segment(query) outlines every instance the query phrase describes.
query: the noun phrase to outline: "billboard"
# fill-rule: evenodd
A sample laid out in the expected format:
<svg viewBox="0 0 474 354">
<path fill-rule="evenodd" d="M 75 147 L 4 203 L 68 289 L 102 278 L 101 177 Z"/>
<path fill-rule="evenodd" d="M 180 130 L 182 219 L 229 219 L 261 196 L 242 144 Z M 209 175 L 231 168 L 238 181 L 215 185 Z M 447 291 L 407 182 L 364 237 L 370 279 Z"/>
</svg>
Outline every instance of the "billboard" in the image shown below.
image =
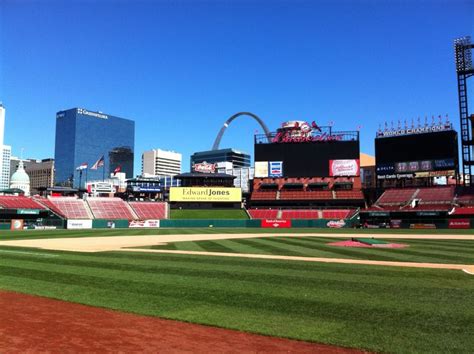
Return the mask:
<svg viewBox="0 0 474 354">
<path fill-rule="evenodd" d="M 360 176 L 360 163 L 358 159 L 354 159 L 350 160 L 329 160 L 329 176 Z"/>
<path fill-rule="evenodd" d="M 258 162 L 281 161 L 284 167 L 282 177 L 299 177 L 314 176 L 329 177 L 329 160 L 358 160 L 360 151 L 358 140 L 351 140 L 347 141 L 330 141 L 283 143 L 255 143 L 254 150 L 256 177 L 257 177 Z"/>
<path fill-rule="evenodd" d="M 86 219 L 81 220 L 75 219 L 68 219 L 67 222 L 67 229 L 92 229 L 92 220 Z"/>
<path fill-rule="evenodd" d="M 375 150 L 377 165 L 376 169 L 378 175 L 386 175 L 448 170 L 457 170 L 458 162 L 458 148 L 457 133 L 453 130 L 437 132 L 388 137 L 383 137 L 375 139 Z"/>
<path fill-rule="evenodd" d="M 270 162 L 269 163 L 269 177 L 282 177 L 283 175 L 283 162 L 281 161 L 272 161 Z"/>
<path fill-rule="evenodd" d="M 169 198 L 170 202 L 241 202 L 242 196 L 241 188 L 229 187 L 170 187 L 170 194 Z"/>
<path fill-rule="evenodd" d="M 254 177 L 257 178 L 267 178 L 269 174 L 268 167 L 268 161 L 255 161 L 255 170 Z"/>
</svg>

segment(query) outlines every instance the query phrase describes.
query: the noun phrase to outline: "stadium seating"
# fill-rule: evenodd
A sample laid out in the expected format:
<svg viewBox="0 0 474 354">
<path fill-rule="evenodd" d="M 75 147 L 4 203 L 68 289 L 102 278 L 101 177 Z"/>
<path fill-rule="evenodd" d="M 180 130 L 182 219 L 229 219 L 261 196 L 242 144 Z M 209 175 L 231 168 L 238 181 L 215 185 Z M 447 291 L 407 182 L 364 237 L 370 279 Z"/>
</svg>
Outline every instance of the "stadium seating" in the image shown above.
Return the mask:
<svg viewBox="0 0 474 354">
<path fill-rule="evenodd" d="M 474 207 L 456 207 L 451 215 L 470 215 L 468 216 L 474 215 Z"/>
<path fill-rule="evenodd" d="M 251 196 L 252 201 L 253 200 L 276 200 L 277 195 L 277 191 L 276 190 L 266 191 L 258 190 L 254 190 Z"/>
<path fill-rule="evenodd" d="M 457 198 L 457 203 L 460 205 L 474 205 L 474 195 L 464 195 Z"/>
<path fill-rule="evenodd" d="M 137 218 L 132 214 L 132 210 L 129 205 L 119 198 L 88 198 L 87 202 L 95 218 L 100 219 L 125 219 L 132 220 Z"/>
<path fill-rule="evenodd" d="M 46 208 L 34 200 L 30 198 L 22 196 L 0 196 L 0 207 L 4 209 L 36 209 L 43 210 Z"/>
<path fill-rule="evenodd" d="M 322 217 L 325 219 L 344 219 L 349 217 L 349 216 L 352 212 L 352 210 L 348 210 L 344 209 L 345 210 L 323 210 L 322 213 Z"/>
<path fill-rule="evenodd" d="M 319 219 L 319 211 L 317 210 L 282 210 L 282 214 L 281 218 L 284 219 Z"/>
<path fill-rule="evenodd" d="M 380 205 L 393 205 L 397 204 L 399 205 L 406 204 L 412 199 L 415 194 L 417 190 L 416 188 L 408 188 L 406 189 L 389 189 L 385 191 L 375 204 Z"/>
<path fill-rule="evenodd" d="M 333 199 L 333 195 L 331 191 L 304 191 L 296 190 L 298 191 L 285 190 L 281 190 L 280 193 L 280 199 L 285 200 L 328 200 Z"/>
<path fill-rule="evenodd" d="M 276 219 L 278 215 L 279 210 L 271 209 L 249 209 L 248 212 L 252 219 Z"/>
<path fill-rule="evenodd" d="M 140 220 L 161 219 L 167 219 L 167 203 L 151 202 L 129 202 L 129 204 L 132 208 Z"/>
<path fill-rule="evenodd" d="M 53 197 L 48 199 L 43 198 L 38 200 L 44 205 L 58 215 L 68 219 L 92 219 L 93 217 L 90 212 L 87 208 L 87 206 L 83 200 L 72 197 Z"/>
<path fill-rule="evenodd" d="M 336 199 L 358 199 L 356 200 L 365 199 L 361 190 L 340 190 L 335 192 L 336 196 Z"/>
<path fill-rule="evenodd" d="M 420 204 L 447 203 L 453 202 L 454 196 L 454 188 L 450 187 L 436 187 L 432 188 L 420 188 L 418 193 L 415 198 L 420 200 Z"/>
</svg>

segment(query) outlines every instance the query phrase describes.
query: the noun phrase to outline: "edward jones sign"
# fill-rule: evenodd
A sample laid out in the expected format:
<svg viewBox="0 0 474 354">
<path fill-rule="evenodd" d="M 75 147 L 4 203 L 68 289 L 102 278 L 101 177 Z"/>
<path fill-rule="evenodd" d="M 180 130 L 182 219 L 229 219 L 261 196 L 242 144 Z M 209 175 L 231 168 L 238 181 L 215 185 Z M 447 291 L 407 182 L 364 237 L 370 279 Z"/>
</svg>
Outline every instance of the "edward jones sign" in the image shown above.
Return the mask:
<svg viewBox="0 0 474 354">
<path fill-rule="evenodd" d="M 359 160 L 353 159 L 355 160 L 329 160 L 329 176 L 358 176 L 360 173 L 360 164 Z"/>
<path fill-rule="evenodd" d="M 241 202 L 242 197 L 241 188 L 225 187 L 171 187 L 169 200 L 172 202 Z"/>
</svg>

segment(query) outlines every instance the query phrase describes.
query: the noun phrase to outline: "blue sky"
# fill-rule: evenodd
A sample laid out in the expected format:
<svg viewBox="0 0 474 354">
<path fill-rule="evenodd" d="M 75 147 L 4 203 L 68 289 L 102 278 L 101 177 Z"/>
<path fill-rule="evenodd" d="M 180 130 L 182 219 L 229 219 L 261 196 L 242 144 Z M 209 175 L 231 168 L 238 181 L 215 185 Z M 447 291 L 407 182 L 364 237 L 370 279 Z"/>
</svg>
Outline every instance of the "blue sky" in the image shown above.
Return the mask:
<svg viewBox="0 0 474 354">
<path fill-rule="evenodd" d="M 458 128 L 457 87 L 453 56 L 453 39 L 466 35 L 474 35 L 474 2 L 467 0 L 423 1 L 141 1 L 48 1 L 0 0 L 0 98 L 7 110 L 5 142 L 12 145 L 15 156 L 25 147 L 25 157 L 45 158 L 54 156 L 55 112 L 77 106 L 136 120 L 135 171 L 139 173 L 141 152 L 153 148 L 169 149 L 183 153 L 185 171 L 188 167 L 189 155 L 196 151 L 210 149 L 221 126 L 228 117 L 239 111 L 250 111 L 261 117 L 273 131 L 284 120 L 314 120 L 321 125 L 334 120 L 336 129 L 351 130 L 361 126 L 361 150 L 373 154 L 373 140 L 379 123 L 448 113 Z M 261 128 L 249 118 L 243 117 L 233 123 L 224 136 L 221 147 L 231 147 L 253 153 L 253 132 Z"/>
</svg>

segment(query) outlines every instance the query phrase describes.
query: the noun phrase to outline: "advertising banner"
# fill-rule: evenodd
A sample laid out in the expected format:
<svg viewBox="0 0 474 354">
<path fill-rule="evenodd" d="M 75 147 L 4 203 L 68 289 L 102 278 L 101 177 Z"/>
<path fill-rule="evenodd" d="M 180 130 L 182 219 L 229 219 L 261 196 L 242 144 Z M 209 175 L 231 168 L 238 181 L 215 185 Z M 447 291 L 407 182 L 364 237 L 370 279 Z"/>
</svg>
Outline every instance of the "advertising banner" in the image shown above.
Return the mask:
<svg viewBox="0 0 474 354">
<path fill-rule="evenodd" d="M 39 210 L 37 209 L 17 209 L 17 214 L 22 215 L 37 215 L 39 214 Z"/>
<path fill-rule="evenodd" d="M 264 228 L 291 228 L 291 220 L 270 219 L 269 219 L 262 219 L 261 222 L 261 227 Z"/>
<path fill-rule="evenodd" d="M 379 175 L 390 175 L 395 173 L 395 165 L 393 164 L 377 164 L 376 169 L 376 173 Z"/>
<path fill-rule="evenodd" d="M 171 187 L 169 199 L 172 202 L 241 202 L 242 196 L 241 188 L 229 187 Z"/>
<path fill-rule="evenodd" d="M 327 225 L 330 228 L 343 228 L 346 224 L 344 220 L 332 220 L 328 222 Z"/>
<path fill-rule="evenodd" d="M 469 229 L 470 227 L 470 220 L 468 219 L 449 219 L 448 224 L 448 228 L 453 229 Z"/>
<path fill-rule="evenodd" d="M 209 173 L 215 173 L 216 169 L 216 164 L 212 163 L 208 163 L 204 161 L 205 162 L 199 163 L 195 163 L 193 166 L 193 168 L 194 172 Z"/>
<path fill-rule="evenodd" d="M 142 221 L 130 221 L 129 223 L 129 227 L 132 228 L 159 228 L 160 226 L 160 220 L 146 220 Z"/>
<path fill-rule="evenodd" d="M 423 223 L 416 223 L 414 224 L 410 224 L 410 229 L 436 229 L 436 225 L 435 224 Z"/>
<path fill-rule="evenodd" d="M 359 160 L 329 160 L 329 176 L 359 176 L 360 172 L 360 164 Z"/>
<path fill-rule="evenodd" d="M 255 168 L 254 177 L 257 178 L 267 178 L 268 176 L 269 171 L 268 170 L 268 161 L 255 161 Z"/>
<path fill-rule="evenodd" d="M 80 220 L 74 220 L 68 219 L 67 222 L 67 229 L 92 229 L 92 220 L 86 220 L 88 219 Z"/>
<path fill-rule="evenodd" d="M 390 222 L 390 227 L 395 229 L 399 229 L 401 226 L 402 220 L 400 219 L 392 219 Z"/>
<path fill-rule="evenodd" d="M 11 222 L 11 230 L 22 230 L 24 226 L 24 220 L 20 219 L 12 219 Z"/>
<path fill-rule="evenodd" d="M 283 162 L 281 161 L 272 161 L 270 162 L 269 163 L 269 177 L 282 177 L 283 175 Z"/>
</svg>

